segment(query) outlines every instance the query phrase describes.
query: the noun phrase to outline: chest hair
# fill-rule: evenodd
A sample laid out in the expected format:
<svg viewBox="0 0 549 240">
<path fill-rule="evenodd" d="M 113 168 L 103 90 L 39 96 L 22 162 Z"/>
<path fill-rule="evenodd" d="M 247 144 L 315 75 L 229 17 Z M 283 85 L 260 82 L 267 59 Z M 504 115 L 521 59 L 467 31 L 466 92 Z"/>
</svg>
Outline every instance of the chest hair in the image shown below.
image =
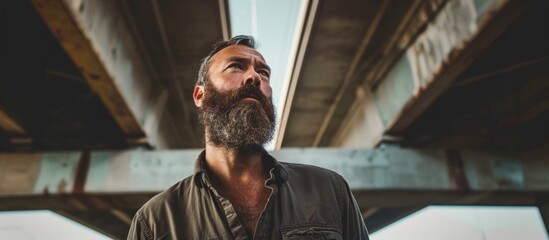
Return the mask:
<svg viewBox="0 0 549 240">
<path fill-rule="evenodd" d="M 250 239 L 253 237 L 256 225 L 265 207 L 272 190 L 267 188 L 262 184 L 256 184 L 253 186 L 243 186 L 241 185 L 228 191 L 222 191 L 225 196 L 232 204 Z"/>
</svg>

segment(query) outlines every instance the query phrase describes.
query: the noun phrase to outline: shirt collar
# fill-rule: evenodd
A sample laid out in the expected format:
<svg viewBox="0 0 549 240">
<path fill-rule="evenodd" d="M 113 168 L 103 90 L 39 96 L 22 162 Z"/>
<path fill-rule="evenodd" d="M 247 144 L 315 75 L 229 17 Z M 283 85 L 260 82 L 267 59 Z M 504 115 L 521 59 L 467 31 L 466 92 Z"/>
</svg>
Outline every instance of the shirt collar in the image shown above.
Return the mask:
<svg viewBox="0 0 549 240">
<path fill-rule="evenodd" d="M 289 179 L 289 174 L 287 170 L 273 157 L 266 151 L 263 149 L 261 155 L 263 160 L 270 170 L 271 175 L 273 176 L 276 183 L 281 184 L 285 183 Z M 208 174 L 205 167 L 205 156 L 206 152 L 204 149 L 199 155 L 195 163 L 194 170 L 193 178 L 195 183 L 197 187 L 201 188 L 205 186 L 210 186 L 210 182 L 209 179 Z"/>
</svg>

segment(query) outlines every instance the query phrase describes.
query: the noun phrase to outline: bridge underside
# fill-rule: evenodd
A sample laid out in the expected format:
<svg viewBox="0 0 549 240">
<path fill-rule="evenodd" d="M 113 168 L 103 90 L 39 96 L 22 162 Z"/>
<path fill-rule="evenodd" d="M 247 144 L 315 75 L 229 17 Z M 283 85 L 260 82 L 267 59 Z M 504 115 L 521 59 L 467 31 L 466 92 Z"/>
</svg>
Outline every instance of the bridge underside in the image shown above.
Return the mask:
<svg viewBox="0 0 549 240">
<path fill-rule="evenodd" d="M 335 170 L 347 179 L 360 206 L 369 230 L 373 232 L 428 205 L 538 205 L 547 226 L 549 217 L 549 17 L 549 2 L 544 0 L 491 0 L 335 1 L 309 0 L 292 71 L 279 134 L 273 155 L 281 161 L 307 163 Z M 117 239 L 124 239 L 135 211 L 152 196 L 192 173 L 192 167 L 202 144 L 202 134 L 197 122 L 195 106 L 191 96 L 200 60 L 215 42 L 230 35 L 228 1 L 64 0 L 30 0 L 0 2 L 0 56 L 0 210 L 50 209 Z"/>
</svg>

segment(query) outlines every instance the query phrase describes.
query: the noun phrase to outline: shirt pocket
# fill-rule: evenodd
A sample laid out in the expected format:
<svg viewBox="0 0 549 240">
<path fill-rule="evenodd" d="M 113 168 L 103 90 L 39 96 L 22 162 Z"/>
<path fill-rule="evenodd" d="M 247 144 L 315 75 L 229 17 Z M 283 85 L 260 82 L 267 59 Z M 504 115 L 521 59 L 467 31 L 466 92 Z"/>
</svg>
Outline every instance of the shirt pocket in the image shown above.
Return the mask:
<svg viewBox="0 0 549 240">
<path fill-rule="evenodd" d="M 283 240 L 318 240 L 316 239 L 325 240 L 342 240 L 342 236 L 339 229 L 331 227 L 321 226 L 303 226 L 301 227 L 289 228 L 281 229 L 282 237 Z"/>
</svg>

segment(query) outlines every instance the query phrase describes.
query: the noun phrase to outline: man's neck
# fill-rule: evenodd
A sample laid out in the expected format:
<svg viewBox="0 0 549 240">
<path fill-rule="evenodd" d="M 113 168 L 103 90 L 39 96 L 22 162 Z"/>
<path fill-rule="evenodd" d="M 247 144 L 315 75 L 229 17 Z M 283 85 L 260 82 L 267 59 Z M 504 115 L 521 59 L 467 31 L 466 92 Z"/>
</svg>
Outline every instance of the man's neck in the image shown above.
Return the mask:
<svg viewBox="0 0 549 240">
<path fill-rule="evenodd" d="M 210 144 L 206 144 L 206 165 L 209 171 L 217 181 L 223 185 L 228 184 L 248 184 L 255 181 L 264 180 L 267 175 L 264 169 L 261 153 L 260 151 L 244 151 L 237 149 L 222 147 Z"/>
<path fill-rule="evenodd" d="M 265 208 L 272 190 L 265 187 L 264 184 L 268 177 L 268 172 L 264 167 L 262 159 L 262 150 L 254 151 L 225 148 L 206 143 L 205 158 L 206 164 L 213 186 L 221 196 L 229 200 L 233 206 L 242 223 L 249 238 L 253 238 L 258 220 Z"/>
</svg>

